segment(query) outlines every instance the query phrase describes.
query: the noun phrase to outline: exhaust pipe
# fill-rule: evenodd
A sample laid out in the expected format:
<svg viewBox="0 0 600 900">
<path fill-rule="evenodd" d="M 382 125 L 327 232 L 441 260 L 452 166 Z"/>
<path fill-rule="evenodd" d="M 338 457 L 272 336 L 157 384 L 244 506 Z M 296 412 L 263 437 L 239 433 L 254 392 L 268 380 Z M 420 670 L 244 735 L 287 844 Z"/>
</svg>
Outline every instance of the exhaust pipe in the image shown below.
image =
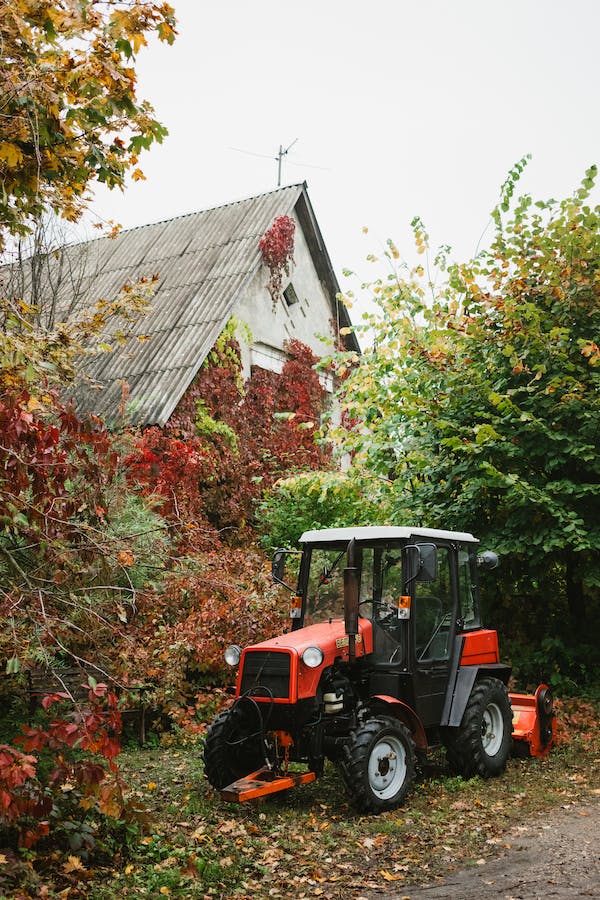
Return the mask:
<svg viewBox="0 0 600 900">
<path fill-rule="evenodd" d="M 344 570 L 344 605 L 345 631 L 348 637 L 349 662 L 354 664 L 356 656 L 356 636 L 358 632 L 359 594 L 358 570 L 355 564 L 355 541 L 353 538 L 348 545 L 347 554 L 347 566 Z"/>
</svg>

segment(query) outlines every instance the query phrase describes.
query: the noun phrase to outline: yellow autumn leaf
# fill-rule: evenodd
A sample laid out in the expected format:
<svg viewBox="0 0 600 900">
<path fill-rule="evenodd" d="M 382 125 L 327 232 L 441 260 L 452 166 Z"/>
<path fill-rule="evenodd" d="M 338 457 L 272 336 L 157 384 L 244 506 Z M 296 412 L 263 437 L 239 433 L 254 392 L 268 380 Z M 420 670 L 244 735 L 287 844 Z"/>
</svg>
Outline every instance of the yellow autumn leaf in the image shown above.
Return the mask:
<svg viewBox="0 0 600 900">
<path fill-rule="evenodd" d="M 158 29 L 158 36 L 161 41 L 165 41 L 169 44 L 172 44 L 175 38 L 176 33 L 167 22 L 160 22 Z"/>
<path fill-rule="evenodd" d="M 151 781 L 152 782 L 148 782 L 146 786 L 149 791 L 153 791 L 156 790 L 157 786 L 157 784 L 156 783 Z"/>
<path fill-rule="evenodd" d="M 0 854 L 0 865 L 3 865 L 7 863 L 8 861 L 6 856 L 4 855 L 6 854 Z"/>
<path fill-rule="evenodd" d="M 381 874 L 384 879 L 389 882 L 394 881 L 400 880 L 404 878 L 404 874 L 395 874 L 395 875 L 391 873 L 387 870 L 381 870 L 380 874 Z"/>
<path fill-rule="evenodd" d="M 147 41 L 143 33 L 136 32 L 131 35 L 131 41 L 133 49 L 136 54 L 142 46 L 147 46 Z"/>
<path fill-rule="evenodd" d="M 86 871 L 85 867 L 81 861 L 77 856 L 69 855 L 67 861 L 67 862 L 63 864 L 63 872 L 68 873 L 78 871 Z"/>
<path fill-rule="evenodd" d="M 23 154 L 20 148 L 14 144 L 6 142 L 0 142 L 0 160 L 4 160 L 9 168 L 15 168 L 21 164 L 23 160 Z"/>
</svg>

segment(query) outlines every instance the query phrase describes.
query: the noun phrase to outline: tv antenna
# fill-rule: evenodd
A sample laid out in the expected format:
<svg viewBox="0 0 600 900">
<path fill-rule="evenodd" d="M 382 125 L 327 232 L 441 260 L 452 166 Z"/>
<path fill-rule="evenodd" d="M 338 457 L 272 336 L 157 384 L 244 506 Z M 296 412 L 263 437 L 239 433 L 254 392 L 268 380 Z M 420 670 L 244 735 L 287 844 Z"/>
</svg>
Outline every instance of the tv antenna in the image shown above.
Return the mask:
<svg viewBox="0 0 600 900">
<path fill-rule="evenodd" d="M 293 142 L 285 148 L 280 143 L 279 149 L 275 157 L 266 154 L 258 153 L 235 147 L 229 147 L 230 150 L 248 155 L 266 159 L 271 159 L 277 162 L 277 188 L 281 187 L 282 167 L 282 159 L 287 156 L 292 147 L 298 142 L 299 138 L 295 138 Z M 291 165 L 299 166 L 305 168 L 318 169 L 324 171 L 328 171 L 325 167 L 317 166 L 299 162 L 290 162 Z"/>
<path fill-rule="evenodd" d="M 281 181 L 282 161 L 283 157 L 288 155 L 289 150 L 297 143 L 298 139 L 297 137 L 284 151 L 283 147 L 284 146 L 280 144 L 278 153 L 277 157 L 278 165 L 278 174 L 277 187 L 281 187 Z"/>
</svg>

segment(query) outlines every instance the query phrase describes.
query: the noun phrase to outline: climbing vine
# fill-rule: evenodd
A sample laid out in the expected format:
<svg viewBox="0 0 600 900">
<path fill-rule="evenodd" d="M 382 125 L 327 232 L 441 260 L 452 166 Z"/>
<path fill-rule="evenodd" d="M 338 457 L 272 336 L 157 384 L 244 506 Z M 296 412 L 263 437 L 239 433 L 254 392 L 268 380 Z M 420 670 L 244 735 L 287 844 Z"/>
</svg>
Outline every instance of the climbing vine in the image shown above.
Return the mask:
<svg viewBox="0 0 600 900">
<path fill-rule="evenodd" d="M 281 291 L 284 273 L 289 276 L 290 272 L 290 265 L 293 261 L 295 224 L 294 220 L 290 216 L 285 215 L 275 218 L 270 228 L 266 230 L 259 242 L 259 248 L 261 252 L 263 263 L 269 268 L 270 276 L 267 286 L 273 302 L 273 308 L 281 296 Z"/>
<path fill-rule="evenodd" d="M 158 493 L 162 499 L 161 510 L 170 514 L 176 507 L 183 517 L 209 521 L 218 528 L 234 529 L 229 534 L 237 540 L 254 520 L 257 504 L 266 488 L 279 478 L 301 470 L 327 468 L 331 462 L 328 448 L 315 442 L 327 396 L 314 367 L 318 360 L 309 348 L 295 338 L 286 344 L 287 359 L 280 375 L 257 367 L 242 387 L 242 367 L 239 346 L 233 334 L 226 341 L 219 340 L 174 412 L 165 429 L 148 429 L 138 441 L 134 452 L 127 461 L 131 480 L 143 485 L 143 491 Z"/>
</svg>

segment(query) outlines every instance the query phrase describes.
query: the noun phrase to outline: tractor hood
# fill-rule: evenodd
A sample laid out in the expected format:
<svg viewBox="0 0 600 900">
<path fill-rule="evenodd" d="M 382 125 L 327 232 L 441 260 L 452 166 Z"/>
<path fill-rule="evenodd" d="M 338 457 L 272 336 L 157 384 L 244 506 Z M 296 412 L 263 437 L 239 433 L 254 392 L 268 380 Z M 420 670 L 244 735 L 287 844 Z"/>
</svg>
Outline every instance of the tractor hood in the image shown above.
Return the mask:
<svg viewBox="0 0 600 900">
<path fill-rule="evenodd" d="M 305 649 L 311 646 L 318 646 L 323 652 L 328 665 L 336 658 L 348 659 L 348 637 L 345 632 L 344 618 L 339 618 L 305 627 L 265 641 L 248 648 L 254 650 L 283 649 L 294 650 L 300 658 Z M 356 642 L 356 655 L 361 656 L 372 651 L 372 623 L 366 619 L 359 619 L 359 635 Z"/>
<path fill-rule="evenodd" d="M 276 637 L 246 648 L 242 654 L 238 684 L 238 694 L 240 690 L 246 657 L 255 653 L 287 654 L 290 658 L 291 690 L 287 698 L 289 702 L 315 696 L 322 671 L 336 661 L 347 661 L 349 653 L 349 640 L 345 630 L 344 620 L 341 618 L 316 624 Z M 359 621 L 359 632 L 356 638 L 356 658 L 372 653 L 373 646 L 372 623 L 362 617 Z M 314 669 L 304 663 L 302 657 L 305 650 L 310 647 L 317 647 L 323 652 L 323 662 Z"/>
</svg>

